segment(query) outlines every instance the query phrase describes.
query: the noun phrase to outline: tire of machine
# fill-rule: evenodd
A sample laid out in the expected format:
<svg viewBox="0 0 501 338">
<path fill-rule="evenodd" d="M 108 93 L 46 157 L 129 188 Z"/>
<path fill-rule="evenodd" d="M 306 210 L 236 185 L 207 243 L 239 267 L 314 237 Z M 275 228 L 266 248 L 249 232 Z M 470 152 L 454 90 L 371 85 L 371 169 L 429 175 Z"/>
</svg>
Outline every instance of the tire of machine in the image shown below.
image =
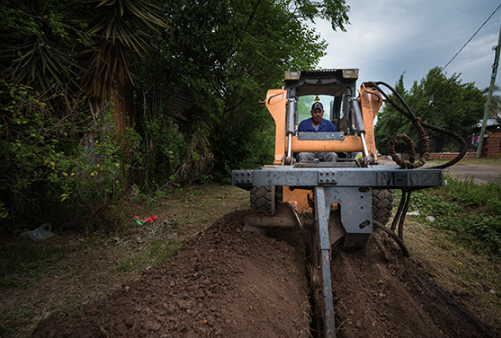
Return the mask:
<svg viewBox="0 0 501 338">
<path fill-rule="evenodd" d="M 254 186 L 250 192 L 250 204 L 253 209 L 262 210 L 267 212 L 271 214 L 272 208 L 272 203 L 271 186 Z M 275 192 L 275 207 L 282 203 L 282 187 L 277 186 Z"/>
<path fill-rule="evenodd" d="M 385 225 L 390 219 L 392 214 L 394 197 L 393 190 L 391 189 L 373 189 L 372 192 L 373 196 L 372 200 L 373 212 L 373 219 Z"/>
</svg>

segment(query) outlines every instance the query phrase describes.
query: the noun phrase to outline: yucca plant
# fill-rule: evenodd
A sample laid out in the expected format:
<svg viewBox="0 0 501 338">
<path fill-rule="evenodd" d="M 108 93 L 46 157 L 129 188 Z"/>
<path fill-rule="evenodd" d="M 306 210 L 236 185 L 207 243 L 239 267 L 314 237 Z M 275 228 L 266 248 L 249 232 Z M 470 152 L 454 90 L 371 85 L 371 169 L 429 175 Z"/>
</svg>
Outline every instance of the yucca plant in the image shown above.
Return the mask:
<svg viewBox="0 0 501 338">
<path fill-rule="evenodd" d="M 76 0 L 75 4 L 81 7 L 91 35 L 96 47 L 90 51 L 89 64 L 89 70 L 86 74 L 84 86 L 94 105 L 99 109 L 106 105 L 109 100 L 115 101 L 115 121 L 117 130 L 124 130 L 128 126 L 133 126 L 135 119 L 135 112 L 132 94 L 133 80 L 129 70 L 129 59 L 127 54 L 131 51 L 142 58 L 147 52 L 149 47 L 150 32 L 158 33 L 158 29 L 167 27 L 163 19 L 159 14 L 159 8 L 147 0 Z"/>
</svg>

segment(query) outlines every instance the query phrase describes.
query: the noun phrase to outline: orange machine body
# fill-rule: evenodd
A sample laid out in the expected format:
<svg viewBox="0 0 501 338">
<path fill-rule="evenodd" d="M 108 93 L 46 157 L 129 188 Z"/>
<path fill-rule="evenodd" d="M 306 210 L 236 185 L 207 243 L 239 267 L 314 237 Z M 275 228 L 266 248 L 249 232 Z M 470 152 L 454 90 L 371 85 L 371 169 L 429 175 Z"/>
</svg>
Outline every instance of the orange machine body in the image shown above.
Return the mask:
<svg viewBox="0 0 501 338">
<path fill-rule="evenodd" d="M 274 164 L 282 164 L 285 156 L 288 150 L 288 145 L 286 131 L 286 117 L 287 105 L 286 90 L 272 89 L 267 92 L 266 106 L 273 118 L 276 126 L 275 137 L 275 155 Z M 291 144 L 292 152 L 359 152 L 363 150 L 362 142 L 360 136 L 356 135 L 346 135 L 343 140 L 299 140 L 297 135 L 293 135 Z M 374 158 L 377 160 L 373 123 L 376 116 L 383 102 L 381 95 L 377 90 L 366 86 L 362 84 L 359 90 L 360 95 L 358 99 L 362 113 L 366 135 L 365 137 L 369 154 L 373 154 Z"/>
<path fill-rule="evenodd" d="M 274 164 L 279 165 L 283 164 L 288 150 L 288 136 L 286 135 L 287 103 L 287 92 L 283 89 L 272 89 L 267 92 L 266 106 L 273 118 L 276 126 L 275 135 L 275 153 Z M 383 99 L 380 93 L 375 89 L 362 84 L 359 90 L 359 95 L 358 99 L 365 127 L 365 138 L 368 152 L 377 162 L 377 154 L 373 128 L 374 120 L 383 103 Z M 340 140 L 299 140 L 297 135 L 292 135 L 291 146 L 292 153 L 303 152 L 359 152 L 363 151 L 363 147 L 360 135 L 345 135 L 344 139 Z M 308 190 L 295 190 L 291 191 L 288 187 L 283 187 L 283 201 L 294 204 L 300 213 L 311 211 L 308 201 Z"/>
</svg>

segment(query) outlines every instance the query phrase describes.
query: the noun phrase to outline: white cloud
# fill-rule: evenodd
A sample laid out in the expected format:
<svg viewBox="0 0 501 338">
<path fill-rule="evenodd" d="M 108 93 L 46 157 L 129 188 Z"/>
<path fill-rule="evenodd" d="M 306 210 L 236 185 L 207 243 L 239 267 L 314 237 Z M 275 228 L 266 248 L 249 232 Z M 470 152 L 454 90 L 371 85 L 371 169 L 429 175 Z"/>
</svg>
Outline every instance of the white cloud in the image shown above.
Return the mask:
<svg viewBox="0 0 501 338">
<path fill-rule="evenodd" d="M 327 21 L 319 20 L 314 27 L 329 44 L 326 55 L 320 62 L 321 68 L 360 68 L 360 81 L 384 81 L 393 86 L 403 72 L 407 89 L 415 81 L 419 81 L 435 66 L 443 67 L 452 58 L 496 8 L 500 4 L 490 0 L 473 1 L 469 0 L 413 0 L 409 1 L 389 0 L 372 1 L 366 0 L 355 0 L 350 4 L 351 10 L 349 14 L 351 25 L 346 26 L 347 32 L 333 31 Z M 492 48 L 497 42 L 501 16 L 501 8 L 446 69 L 447 74 L 460 73 L 463 82 L 475 82 L 479 88 L 486 88 L 490 82 L 491 66 L 494 60 L 494 52 Z"/>
</svg>

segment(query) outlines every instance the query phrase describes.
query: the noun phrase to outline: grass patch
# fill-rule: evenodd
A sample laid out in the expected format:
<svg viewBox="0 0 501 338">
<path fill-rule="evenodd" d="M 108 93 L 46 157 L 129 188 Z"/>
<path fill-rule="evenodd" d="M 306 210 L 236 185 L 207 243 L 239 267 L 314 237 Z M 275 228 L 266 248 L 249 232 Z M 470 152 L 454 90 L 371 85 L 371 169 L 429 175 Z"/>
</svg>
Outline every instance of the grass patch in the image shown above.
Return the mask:
<svg viewBox="0 0 501 338">
<path fill-rule="evenodd" d="M 474 208 L 480 208 L 484 209 L 485 213 L 492 215 L 501 215 L 501 182 L 490 182 L 484 185 L 479 185 L 474 183 L 473 179 L 469 179 L 462 181 L 448 177 L 447 184 L 443 187 L 447 197 L 453 201 L 469 209 Z"/>
<path fill-rule="evenodd" d="M 50 262 L 62 259 L 66 256 L 67 252 L 64 248 L 46 246 L 41 243 L 35 243 L 25 240 L 20 240 L 0 247 L 0 287 L 21 287 L 26 288 L 33 286 L 36 281 L 41 279 L 47 273 L 47 269 L 50 265 Z"/>
<path fill-rule="evenodd" d="M 424 274 L 442 288 L 446 290 L 462 303 L 466 305 L 472 313 L 476 315 L 497 332 L 501 332 L 501 271 L 498 267 L 501 263 L 501 210 L 499 203 L 501 196 L 501 181 L 479 185 L 471 179 L 462 181 L 446 176 L 444 180 L 448 183 L 440 187 L 412 192 L 410 211 L 419 211 L 419 215 L 406 218 L 406 244 L 416 259 L 422 263 Z M 435 221 L 426 220 L 429 216 L 433 216 Z"/>
<path fill-rule="evenodd" d="M 446 177 L 447 184 L 442 187 L 414 192 L 411 199 L 410 211 L 419 210 L 421 220 L 436 228 L 450 230 L 454 232 L 462 243 L 467 244 L 476 250 L 481 251 L 485 250 L 492 254 L 501 256 L 501 182 L 491 183 L 484 185 L 475 184 L 472 180 L 459 181 L 451 177 Z M 427 220 L 427 216 L 433 216 L 436 220 L 432 222 Z"/>
<path fill-rule="evenodd" d="M 420 271 L 439 286 L 454 296 L 487 324 L 494 328 L 496 332 L 501 332 L 501 323 L 499 319 L 501 315 L 501 272 L 499 268 L 501 257 L 490 254 L 481 253 L 471 250 L 471 246 L 463 241 L 458 241 L 458 236 L 454 231 L 442 229 L 427 224 L 416 217 L 407 217 L 406 222 L 405 240 L 413 259 L 419 261 L 422 267 Z"/>
<path fill-rule="evenodd" d="M 136 198 L 121 209 L 123 216 L 116 225 L 96 228 L 91 232 L 60 232 L 56 230 L 57 236 L 39 243 L 35 243 L 28 240 L 4 240 L 0 248 L 0 297 L 3 305 L 0 309 L 0 337 L 11 338 L 19 338 L 30 337 L 32 332 L 41 320 L 51 315 L 68 315 L 87 304 L 107 296 L 120 287 L 126 281 L 135 280 L 141 276 L 142 272 L 154 268 L 183 248 L 188 240 L 201 233 L 215 221 L 230 212 L 249 205 L 249 192 L 229 185 L 208 184 L 206 185 L 172 190 Z M 139 225 L 132 219 L 136 215 L 143 217 L 157 215 L 157 222 L 148 224 Z"/>
<path fill-rule="evenodd" d="M 185 246 L 185 242 L 180 240 L 170 240 L 166 241 L 162 239 L 153 241 L 147 251 L 144 252 L 134 257 L 131 257 L 120 259 L 119 263 L 115 270 L 119 272 L 128 272 L 138 270 L 148 270 L 154 268 L 163 261 L 171 258 L 174 254 Z"/>
</svg>

